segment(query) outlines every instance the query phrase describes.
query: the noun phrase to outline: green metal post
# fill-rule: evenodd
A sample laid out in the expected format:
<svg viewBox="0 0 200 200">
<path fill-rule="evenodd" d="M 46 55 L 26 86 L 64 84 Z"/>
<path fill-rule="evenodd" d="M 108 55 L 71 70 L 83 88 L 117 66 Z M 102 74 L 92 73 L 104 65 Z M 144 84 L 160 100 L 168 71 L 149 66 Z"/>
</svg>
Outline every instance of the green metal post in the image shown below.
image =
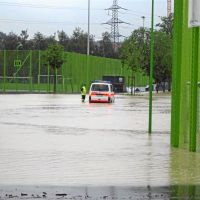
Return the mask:
<svg viewBox="0 0 200 200">
<path fill-rule="evenodd" d="M 61 67 L 62 69 L 61 68 L 62 72 L 62 93 L 66 92 L 65 91 L 65 84 L 64 86 L 65 82 L 64 84 L 65 77 L 65 73 L 63 72 L 66 72 L 66 68 L 65 61 Z M 63 51 L 63 56 L 62 54 L 64 61 L 65 59 L 65 54 Z"/>
<path fill-rule="evenodd" d="M 62 92 L 64 95 L 65 91 L 65 79 L 62 75 Z"/>
<path fill-rule="evenodd" d="M 180 125 L 180 110 L 181 90 L 181 72 L 182 52 L 182 46 L 183 40 L 182 38 L 183 32 L 182 28 L 183 24 L 183 1 L 178 0 L 174 0 L 174 20 L 173 41 L 173 57 L 172 78 L 172 106 L 171 111 L 172 109 L 171 122 L 171 146 L 177 148 L 179 147 Z"/>
<path fill-rule="evenodd" d="M 56 94 L 57 92 L 58 87 L 59 89 L 58 84 L 58 78 L 57 77 L 58 73 L 58 69 L 56 67 L 56 85 L 55 83 L 56 87 Z M 59 92 L 59 91 L 58 90 L 58 92 Z"/>
<path fill-rule="evenodd" d="M 40 93 L 40 79 L 41 71 L 40 73 L 41 69 L 41 52 L 39 49 L 39 53 L 38 57 L 39 55 L 38 60 L 39 58 L 38 64 L 39 62 L 38 69 L 38 89 Z"/>
<path fill-rule="evenodd" d="M 4 50 L 4 81 L 3 90 L 5 93 L 6 89 L 6 50 Z"/>
<path fill-rule="evenodd" d="M 154 57 L 154 0 L 152 0 L 152 9 L 151 26 L 151 45 L 150 66 L 150 70 L 149 87 L 149 128 L 148 130 L 151 135 L 152 132 L 152 92 L 153 88 L 152 87 L 153 83 L 153 79 Z"/>
<path fill-rule="evenodd" d="M 199 54 L 198 50 L 199 46 L 199 29 L 198 27 L 194 27 L 192 31 L 192 57 L 191 76 L 191 83 L 190 87 L 191 93 L 190 98 L 190 104 L 191 102 L 190 109 L 191 113 L 190 114 L 190 133 L 189 150 L 192 152 L 196 152 L 196 143 L 197 125 L 197 111 L 198 85 L 198 58 Z"/>
<path fill-rule="evenodd" d="M 30 86 L 30 91 L 31 93 L 33 88 L 32 81 L 32 50 L 30 50 L 30 67 L 29 72 Z"/>
<path fill-rule="evenodd" d="M 87 61 L 86 59 L 87 64 L 85 65 L 87 65 L 86 70 L 86 87 L 89 88 L 89 75 L 90 61 L 90 55 L 87 55 Z"/>
<path fill-rule="evenodd" d="M 50 79 L 49 81 L 50 75 L 50 67 L 48 63 L 48 75 L 47 79 L 48 77 L 47 84 L 47 92 L 50 92 Z"/>
</svg>

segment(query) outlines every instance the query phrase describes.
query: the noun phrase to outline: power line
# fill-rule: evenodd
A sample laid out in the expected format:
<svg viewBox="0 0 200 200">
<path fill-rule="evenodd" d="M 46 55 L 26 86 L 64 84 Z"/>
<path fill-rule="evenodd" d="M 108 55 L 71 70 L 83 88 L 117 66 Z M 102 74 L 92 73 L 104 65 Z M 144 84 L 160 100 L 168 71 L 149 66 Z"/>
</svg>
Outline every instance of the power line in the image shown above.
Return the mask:
<svg viewBox="0 0 200 200">
<path fill-rule="evenodd" d="M 5 22 L 12 23 L 16 23 L 16 22 L 20 23 L 24 23 L 27 24 L 25 23 L 31 24 L 29 23 L 34 24 L 60 24 L 71 25 L 78 24 L 83 25 L 87 25 L 87 23 L 80 22 L 76 22 L 72 23 L 68 21 L 45 21 L 35 20 L 31 20 L 15 19 L 0 19 L 0 21 Z M 94 25 L 99 25 L 100 27 L 101 23 L 97 23 L 93 22 L 94 23 L 90 23 Z"/>
<path fill-rule="evenodd" d="M 87 11 L 87 8 L 71 7 L 67 7 L 63 6 L 61 7 L 42 4 L 36 4 L 20 3 L 16 3 L 4 2 L 0 2 L 0 5 L 5 6 L 21 7 L 37 8 L 38 10 L 38 8 L 41 9 L 39 8 L 46 9 L 55 9 L 62 10 L 71 9 L 69 10 L 73 9 Z M 96 8 L 91 9 L 97 11 L 97 10 L 101 10 L 101 11 L 105 9 Z"/>
<path fill-rule="evenodd" d="M 0 2 L 0 5 L 4 6 L 19 7 L 26 7 L 40 9 L 45 9 L 66 10 L 78 10 L 87 11 L 87 8 L 73 7 L 67 7 L 63 6 L 61 7 L 55 6 L 51 5 L 53 6 L 42 4 L 37 4 L 20 3 L 16 3 L 8 2 L 2 1 L 4 2 Z M 141 15 L 143 15 L 147 18 L 151 18 L 151 15 L 149 14 L 136 11 L 128 9 L 124 9 L 127 12 L 122 12 L 119 10 L 118 12 L 122 14 L 134 15 L 135 16 L 141 17 Z M 91 11 L 103 11 L 106 9 L 100 8 L 92 8 Z M 119 7 L 119 9 L 123 9 L 122 7 Z M 106 10 L 108 10 L 107 8 Z"/>
</svg>

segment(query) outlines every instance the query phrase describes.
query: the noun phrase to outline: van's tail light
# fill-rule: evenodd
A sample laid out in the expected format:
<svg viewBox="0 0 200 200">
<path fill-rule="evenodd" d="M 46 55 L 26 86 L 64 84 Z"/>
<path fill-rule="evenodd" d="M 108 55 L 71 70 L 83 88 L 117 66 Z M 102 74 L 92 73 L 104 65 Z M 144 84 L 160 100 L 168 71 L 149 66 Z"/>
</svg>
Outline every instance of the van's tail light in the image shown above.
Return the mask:
<svg viewBox="0 0 200 200">
<path fill-rule="evenodd" d="M 94 92 L 91 92 L 90 95 L 96 95 L 98 93 Z"/>
</svg>

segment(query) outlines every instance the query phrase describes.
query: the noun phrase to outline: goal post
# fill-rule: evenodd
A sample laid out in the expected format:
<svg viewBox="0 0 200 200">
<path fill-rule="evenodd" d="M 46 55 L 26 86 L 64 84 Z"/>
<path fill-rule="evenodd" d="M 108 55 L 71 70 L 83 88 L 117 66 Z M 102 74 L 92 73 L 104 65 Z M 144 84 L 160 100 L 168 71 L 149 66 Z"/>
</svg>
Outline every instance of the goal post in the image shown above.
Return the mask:
<svg viewBox="0 0 200 200">
<path fill-rule="evenodd" d="M 46 90 L 48 92 L 52 91 L 51 90 L 51 85 L 55 84 L 54 83 L 54 75 L 43 74 L 43 75 L 41 74 L 39 75 L 38 76 L 38 89 L 39 91 Z M 60 90 L 60 86 L 62 89 L 63 92 L 64 90 L 65 79 L 64 76 L 60 75 L 56 75 L 56 83 Z"/>
</svg>

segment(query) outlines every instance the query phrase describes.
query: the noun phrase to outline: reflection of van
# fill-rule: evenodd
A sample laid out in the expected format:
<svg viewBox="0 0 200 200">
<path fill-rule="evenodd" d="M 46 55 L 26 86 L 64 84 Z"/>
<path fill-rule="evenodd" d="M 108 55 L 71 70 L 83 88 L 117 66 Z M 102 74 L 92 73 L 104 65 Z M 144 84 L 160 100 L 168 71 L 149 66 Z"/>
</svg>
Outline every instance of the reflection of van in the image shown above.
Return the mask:
<svg viewBox="0 0 200 200">
<path fill-rule="evenodd" d="M 89 102 L 92 103 L 99 102 L 106 103 L 110 103 L 114 102 L 115 98 L 113 89 L 113 85 L 110 83 L 106 81 L 95 81 L 95 82 L 91 84 L 89 94 Z"/>
</svg>

